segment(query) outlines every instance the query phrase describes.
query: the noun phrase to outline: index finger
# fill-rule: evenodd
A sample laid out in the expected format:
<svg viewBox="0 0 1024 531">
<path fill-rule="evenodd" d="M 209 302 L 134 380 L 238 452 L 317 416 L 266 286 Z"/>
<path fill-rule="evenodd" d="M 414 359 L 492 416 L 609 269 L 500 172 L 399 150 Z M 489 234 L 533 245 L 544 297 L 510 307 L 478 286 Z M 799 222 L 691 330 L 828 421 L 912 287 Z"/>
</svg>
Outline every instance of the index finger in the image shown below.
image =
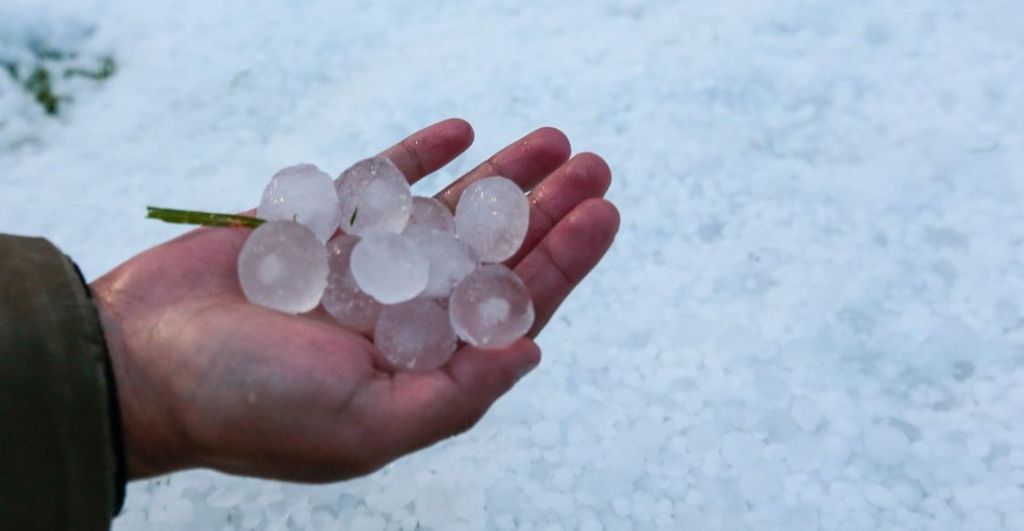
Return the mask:
<svg viewBox="0 0 1024 531">
<path fill-rule="evenodd" d="M 469 123 L 462 119 L 452 118 L 437 123 L 412 134 L 379 154 L 391 160 L 402 172 L 411 185 L 412 184 L 449 163 L 468 148 L 474 140 L 474 132 Z"/>
</svg>

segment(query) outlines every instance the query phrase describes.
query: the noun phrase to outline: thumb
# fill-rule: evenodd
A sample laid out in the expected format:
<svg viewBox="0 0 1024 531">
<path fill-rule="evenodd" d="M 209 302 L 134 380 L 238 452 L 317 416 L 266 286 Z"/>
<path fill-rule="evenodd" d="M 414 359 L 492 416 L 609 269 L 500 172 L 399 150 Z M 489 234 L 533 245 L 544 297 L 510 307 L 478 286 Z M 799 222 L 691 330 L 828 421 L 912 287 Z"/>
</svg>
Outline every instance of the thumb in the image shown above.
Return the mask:
<svg viewBox="0 0 1024 531">
<path fill-rule="evenodd" d="M 539 364 L 541 357 L 540 349 L 532 339 L 522 338 L 509 345 L 499 349 L 483 349 L 467 346 L 460 349 L 449 363 L 447 371 L 455 385 L 465 397 L 472 401 L 492 403 L 511 388 L 517 381 Z"/>
<path fill-rule="evenodd" d="M 439 439 L 459 434 L 467 430 L 478 422 L 494 402 L 507 392 L 526 374 L 539 364 L 541 355 L 539 347 L 531 339 L 523 338 L 507 346 L 497 349 L 484 349 L 466 346 L 457 351 L 445 369 L 453 385 L 454 393 L 448 397 L 443 407 L 448 411 L 439 426 L 442 430 Z"/>
</svg>

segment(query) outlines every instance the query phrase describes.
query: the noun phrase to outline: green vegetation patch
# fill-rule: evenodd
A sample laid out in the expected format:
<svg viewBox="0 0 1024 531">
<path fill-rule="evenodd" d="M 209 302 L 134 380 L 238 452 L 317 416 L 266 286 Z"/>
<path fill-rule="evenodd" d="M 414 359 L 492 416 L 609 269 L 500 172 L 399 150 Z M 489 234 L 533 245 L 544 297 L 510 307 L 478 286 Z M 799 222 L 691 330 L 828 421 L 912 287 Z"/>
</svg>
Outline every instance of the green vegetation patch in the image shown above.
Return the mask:
<svg viewBox="0 0 1024 531">
<path fill-rule="evenodd" d="M 72 97 L 60 88 L 66 85 L 63 81 L 80 78 L 95 82 L 102 82 L 115 74 L 117 67 L 114 57 L 107 55 L 89 58 L 82 57 L 76 52 L 57 49 L 40 43 L 32 43 L 28 46 L 30 59 L 18 61 L 0 58 L 0 68 L 41 106 L 47 114 L 55 116 L 59 114 L 64 105 L 71 102 Z"/>
</svg>

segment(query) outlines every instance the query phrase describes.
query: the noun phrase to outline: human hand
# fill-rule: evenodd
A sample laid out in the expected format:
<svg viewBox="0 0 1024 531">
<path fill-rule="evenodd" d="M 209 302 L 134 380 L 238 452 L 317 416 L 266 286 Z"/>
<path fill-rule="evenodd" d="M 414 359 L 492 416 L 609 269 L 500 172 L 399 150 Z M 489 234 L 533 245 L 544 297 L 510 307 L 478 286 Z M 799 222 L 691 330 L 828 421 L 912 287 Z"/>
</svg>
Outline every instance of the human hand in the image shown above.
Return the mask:
<svg viewBox="0 0 1024 531">
<path fill-rule="evenodd" d="M 311 482 L 332 481 L 369 473 L 398 457 L 469 429 L 501 395 L 540 362 L 540 352 L 533 340 L 564 299 L 604 255 L 620 224 L 616 207 L 603 199 L 612 175 L 602 158 L 586 152 L 569 159 L 569 143 L 560 131 L 544 127 L 515 142 L 449 185 L 437 197 L 453 209 L 463 189 L 475 180 L 500 173 L 530 192 L 530 228 L 521 251 L 507 263 L 523 280 L 532 295 L 537 317 L 529 336 L 501 349 L 483 350 L 463 345 L 445 366 L 431 371 L 391 372 L 373 344 L 362 335 L 338 327 L 322 309 L 304 315 L 287 315 L 248 303 L 240 289 L 236 269 L 237 255 L 247 236 L 247 229 L 200 228 L 137 255 L 90 285 L 100 313 L 119 393 L 128 479 L 137 479 L 192 467 L 207 467 L 238 474 Z M 473 132 L 468 123 L 454 118 L 428 127 L 383 152 L 414 182 L 450 162 L 472 144 Z"/>
</svg>

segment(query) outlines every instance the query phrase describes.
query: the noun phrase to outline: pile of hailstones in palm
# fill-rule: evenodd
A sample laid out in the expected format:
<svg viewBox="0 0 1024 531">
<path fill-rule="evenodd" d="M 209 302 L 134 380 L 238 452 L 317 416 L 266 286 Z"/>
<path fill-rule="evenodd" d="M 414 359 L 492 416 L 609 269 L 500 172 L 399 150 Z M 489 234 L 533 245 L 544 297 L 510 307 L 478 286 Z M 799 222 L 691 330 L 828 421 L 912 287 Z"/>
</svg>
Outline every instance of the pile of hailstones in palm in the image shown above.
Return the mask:
<svg viewBox="0 0 1024 531">
<path fill-rule="evenodd" d="M 251 303 L 295 315 L 321 308 L 346 329 L 372 336 L 375 345 L 395 369 L 422 370 L 442 366 L 454 352 L 459 340 L 480 348 L 500 348 L 523 336 L 533 324 L 534 308 L 523 282 L 501 262 L 513 256 L 524 240 L 528 228 L 529 204 L 521 188 L 504 177 L 488 177 L 465 188 L 453 215 L 449 208 L 435 198 L 414 196 L 401 171 L 388 158 L 376 157 L 358 162 L 334 180 L 310 163 L 286 168 L 275 174 L 265 189 L 256 215 L 265 221 L 252 231 L 238 256 L 238 274 L 242 290 Z"/>
</svg>

